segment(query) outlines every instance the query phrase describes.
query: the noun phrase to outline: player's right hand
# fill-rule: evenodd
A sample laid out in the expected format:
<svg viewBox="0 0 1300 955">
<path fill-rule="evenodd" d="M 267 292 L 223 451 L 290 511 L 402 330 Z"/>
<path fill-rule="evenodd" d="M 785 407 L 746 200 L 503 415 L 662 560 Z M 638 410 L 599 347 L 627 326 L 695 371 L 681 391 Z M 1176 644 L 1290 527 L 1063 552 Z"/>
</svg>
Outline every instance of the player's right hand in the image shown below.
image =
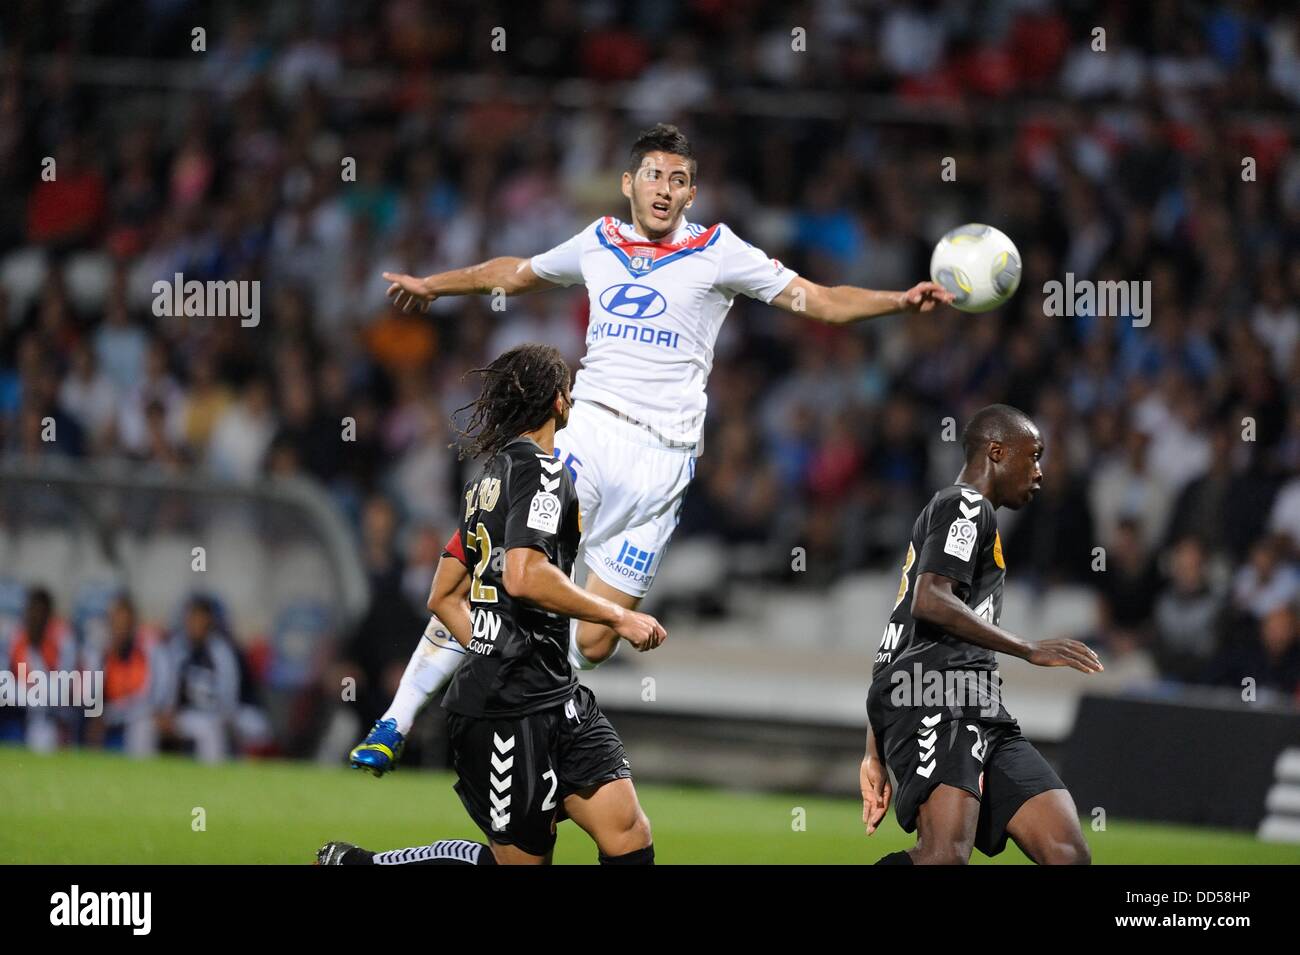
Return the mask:
<svg viewBox="0 0 1300 955">
<path fill-rule="evenodd" d="M 423 279 L 410 275 L 385 272 L 381 276 L 392 283 L 386 292 L 386 296 L 391 299 L 393 306 L 407 313 L 426 311 L 430 304 L 439 296 L 428 292 Z"/>
<path fill-rule="evenodd" d="M 889 807 L 892 789 L 885 767 L 881 761 L 873 756 L 869 756 L 863 759 L 860 769 L 860 787 L 863 800 L 863 820 L 868 837 L 875 832 Z"/>
<path fill-rule="evenodd" d="M 666 629 L 652 616 L 634 611 L 625 610 L 619 622 L 613 628 L 620 637 L 627 640 L 639 653 L 651 650 L 662 644 L 667 637 Z"/>
<path fill-rule="evenodd" d="M 1041 640 L 1033 644 L 1026 659 L 1033 665 L 1048 667 L 1068 666 L 1085 673 L 1099 672 L 1104 669 L 1096 653 L 1082 642 L 1066 638 Z"/>
</svg>

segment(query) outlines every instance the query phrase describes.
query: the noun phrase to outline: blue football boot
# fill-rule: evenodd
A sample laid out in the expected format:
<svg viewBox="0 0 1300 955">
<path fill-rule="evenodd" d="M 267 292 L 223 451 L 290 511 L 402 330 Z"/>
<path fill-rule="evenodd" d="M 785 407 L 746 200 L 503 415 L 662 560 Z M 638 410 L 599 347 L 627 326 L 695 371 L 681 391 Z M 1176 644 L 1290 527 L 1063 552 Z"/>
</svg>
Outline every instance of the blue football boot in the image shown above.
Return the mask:
<svg viewBox="0 0 1300 955">
<path fill-rule="evenodd" d="M 365 740 L 350 752 L 350 765 L 354 768 L 365 770 L 378 777 L 395 768 L 403 750 L 405 741 L 403 734 L 397 731 L 395 720 L 391 719 L 376 721 Z"/>
</svg>

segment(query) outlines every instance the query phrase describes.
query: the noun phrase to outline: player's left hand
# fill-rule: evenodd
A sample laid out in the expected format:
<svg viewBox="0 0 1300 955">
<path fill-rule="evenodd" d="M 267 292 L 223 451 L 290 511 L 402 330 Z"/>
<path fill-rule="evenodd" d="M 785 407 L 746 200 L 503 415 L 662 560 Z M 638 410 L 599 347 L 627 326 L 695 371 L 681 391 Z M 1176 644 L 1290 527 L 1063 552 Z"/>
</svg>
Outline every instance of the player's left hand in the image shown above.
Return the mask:
<svg viewBox="0 0 1300 955">
<path fill-rule="evenodd" d="M 874 833 L 883 819 L 889 807 L 892 789 L 884 764 L 874 756 L 868 756 L 862 761 L 860 769 L 860 785 L 863 801 L 863 820 L 868 837 Z"/>
<path fill-rule="evenodd" d="M 905 313 L 927 313 L 932 311 L 940 304 L 950 304 L 954 299 L 955 295 L 933 281 L 926 281 L 917 284 L 905 292 L 901 293 L 900 310 Z"/>
<path fill-rule="evenodd" d="M 403 274 L 383 272 L 383 278 L 392 282 L 385 295 L 392 300 L 392 305 L 405 313 L 421 313 L 427 311 L 428 307 L 439 296 L 429 292 L 423 279 L 415 276 Z"/>
</svg>

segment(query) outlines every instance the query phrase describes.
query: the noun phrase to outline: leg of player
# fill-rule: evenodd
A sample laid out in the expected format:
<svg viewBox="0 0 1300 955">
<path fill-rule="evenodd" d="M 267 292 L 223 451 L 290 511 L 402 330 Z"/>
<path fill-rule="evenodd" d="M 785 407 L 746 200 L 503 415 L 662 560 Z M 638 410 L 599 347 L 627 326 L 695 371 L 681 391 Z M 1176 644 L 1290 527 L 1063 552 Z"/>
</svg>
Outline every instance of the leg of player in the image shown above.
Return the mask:
<svg viewBox="0 0 1300 955">
<path fill-rule="evenodd" d="M 576 621 L 570 645 L 570 661 L 577 669 L 592 669 L 612 657 L 617 650 L 620 638 L 612 628 L 586 621 Z M 605 598 L 625 609 L 636 610 L 643 599 L 629 594 L 609 584 L 589 570 L 585 586 L 586 590 Z"/>
<path fill-rule="evenodd" d="M 432 696 L 451 676 L 462 661 L 465 651 L 454 639 L 435 615 L 430 621 L 405 670 L 394 698 L 383 719 L 395 719 L 398 730 L 404 735 L 408 733 L 415 717 Z"/>
<path fill-rule="evenodd" d="M 497 863 L 493 850 L 486 844 L 460 839 L 448 839 L 426 845 L 378 852 L 367 850 L 350 843 L 338 841 L 327 843 L 317 851 L 317 865 L 493 865 Z"/>
<path fill-rule="evenodd" d="M 654 863 L 653 839 L 649 820 L 640 806 L 632 780 L 622 777 L 565 797 L 564 808 L 568 816 L 593 839 L 597 846 L 601 865 L 650 865 Z"/>
<path fill-rule="evenodd" d="M 351 752 L 350 761 L 353 768 L 364 769 L 378 777 L 394 767 L 416 716 L 434 693 L 447 682 L 463 660 L 465 651 L 454 639 L 437 617 L 432 616 L 399 682 L 399 687 L 389 708 L 371 729 L 365 740 Z"/>
<path fill-rule="evenodd" d="M 528 853 L 515 846 L 489 843 L 497 865 L 550 865 L 552 861 L 553 849 L 544 856 L 539 856 Z"/>
<path fill-rule="evenodd" d="M 945 784 L 939 784 L 919 808 L 917 819 L 918 844 L 908 852 L 915 865 L 964 865 L 968 863 L 975 841 L 981 805 L 978 798 L 966 790 Z"/>
<path fill-rule="evenodd" d="M 1054 789 L 1039 793 L 1026 801 L 1016 812 L 1007 826 L 1007 833 L 1030 859 L 1041 865 L 1086 865 L 1091 863 L 1090 851 L 1080 826 L 1076 806 L 1067 789 Z"/>
</svg>

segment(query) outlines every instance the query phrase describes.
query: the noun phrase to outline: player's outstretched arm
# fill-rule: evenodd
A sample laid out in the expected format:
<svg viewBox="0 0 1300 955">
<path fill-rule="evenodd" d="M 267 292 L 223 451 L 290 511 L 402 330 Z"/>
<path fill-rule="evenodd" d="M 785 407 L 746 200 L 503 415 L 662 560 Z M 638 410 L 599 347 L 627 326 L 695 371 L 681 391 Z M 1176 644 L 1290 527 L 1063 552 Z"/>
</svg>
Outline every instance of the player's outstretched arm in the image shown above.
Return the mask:
<svg viewBox="0 0 1300 955">
<path fill-rule="evenodd" d="M 512 547 L 506 551 L 504 582 L 506 591 L 516 598 L 526 600 L 550 612 L 610 627 L 639 651 L 654 649 L 667 638 L 666 630 L 654 617 L 621 607 L 604 598 L 578 587 L 548 559 L 542 551 L 531 547 Z"/>
<path fill-rule="evenodd" d="M 911 608 L 914 620 L 923 620 L 961 639 L 981 647 L 1019 657 L 1039 666 L 1067 666 L 1085 673 L 1100 672 L 1103 668 L 1095 652 L 1081 642 L 1068 639 L 1055 639 L 1032 642 L 1023 640 L 977 615 L 954 591 L 957 582 L 940 574 L 925 572 L 918 575 Z"/>
<path fill-rule="evenodd" d="M 461 561 L 444 555 L 440 560 L 433 580 L 427 607 L 443 624 L 461 646 L 468 648 L 471 637 L 470 605 L 468 600 L 470 577 L 467 569 Z"/>
<path fill-rule="evenodd" d="M 868 724 L 866 751 L 860 770 L 860 787 L 863 800 L 863 820 L 868 837 L 874 833 L 887 812 L 890 801 L 892 790 L 884 762 L 879 753 L 872 727 Z"/>
<path fill-rule="evenodd" d="M 846 324 L 896 313 L 926 313 L 932 311 L 940 304 L 950 303 L 955 296 L 935 282 L 921 282 L 906 291 L 876 291 L 850 286 L 823 286 L 801 277 L 795 277 L 770 303 L 789 312 L 831 324 Z"/>
<path fill-rule="evenodd" d="M 395 306 L 406 312 L 423 312 L 440 296 L 479 294 L 490 294 L 499 289 L 509 296 L 556 287 L 555 283 L 542 279 L 534 273 L 528 258 L 498 257 L 472 266 L 423 277 L 387 272 L 382 277 L 392 283 L 386 293 Z"/>
</svg>

